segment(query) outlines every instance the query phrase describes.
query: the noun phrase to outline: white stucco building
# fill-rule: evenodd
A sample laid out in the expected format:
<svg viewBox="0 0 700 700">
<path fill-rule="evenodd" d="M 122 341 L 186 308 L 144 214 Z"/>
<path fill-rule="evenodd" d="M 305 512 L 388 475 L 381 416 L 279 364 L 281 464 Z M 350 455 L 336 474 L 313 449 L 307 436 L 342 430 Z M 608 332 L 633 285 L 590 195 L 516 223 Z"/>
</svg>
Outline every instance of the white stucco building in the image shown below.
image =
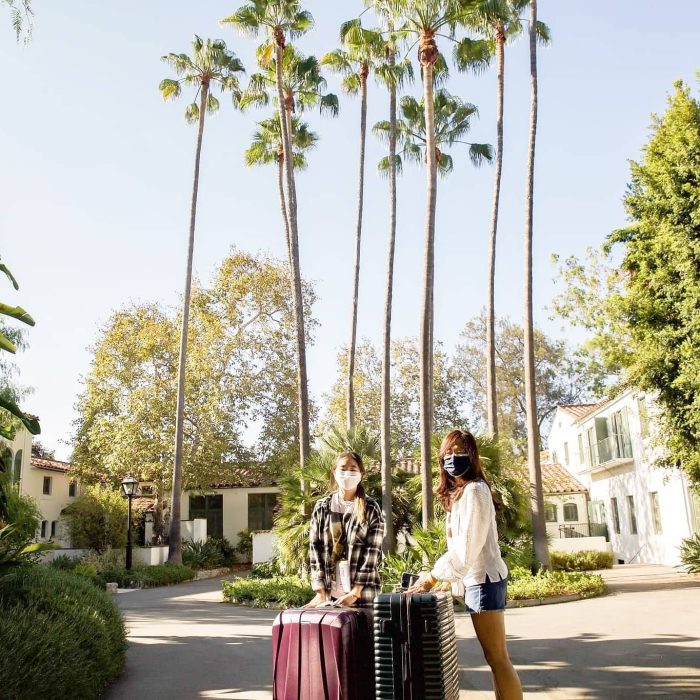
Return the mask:
<svg viewBox="0 0 700 700">
<path fill-rule="evenodd" d="M 0 438 L 0 442 L 10 450 L 12 457 L 11 481 L 18 487 L 20 493 L 31 497 L 36 503 L 41 513 L 41 520 L 37 534 L 38 541 L 44 542 L 51 541 L 60 547 L 69 547 L 70 543 L 60 521 L 61 511 L 72 502 L 79 492 L 79 485 L 71 476 L 69 463 L 53 460 L 31 457 L 32 436 L 26 429 L 20 428 L 12 442 Z"/>
<path fill-rule="evenodd" d="M 606 399 L 595 404 L 562 405 L 557 408 L 548 441 L 552 461 L 559 463 L 588 489 L 590 527 L 606 526 L 615 561 L 619 563 L 653 563 L 675 565 L 679 563 L 680 541 L 700 529 L 700 501 L 690 488 L 682 472 L 655 467 L 659 454 L 651 441 L 656 407 L 647 396 L 627 390 L 613 399 Z"/>
<path fill-rule="evenodd" d="M 279 491 L 274 479 L 266 477 L 255 471 L 242 468 L 237 468 L 232 471 L 228 482 L 215 484 L 202 491 L 191 490 L 182 493 L 181 516 L 183 520 L 192 520 L 204 517 L 207 521 L 207 535 L 212 536 L 223 536 L 236 546 L 241 531 L 265 532 L 272 529 L 274 512 L 277 504 L 277 495 Z"/>
</svg>

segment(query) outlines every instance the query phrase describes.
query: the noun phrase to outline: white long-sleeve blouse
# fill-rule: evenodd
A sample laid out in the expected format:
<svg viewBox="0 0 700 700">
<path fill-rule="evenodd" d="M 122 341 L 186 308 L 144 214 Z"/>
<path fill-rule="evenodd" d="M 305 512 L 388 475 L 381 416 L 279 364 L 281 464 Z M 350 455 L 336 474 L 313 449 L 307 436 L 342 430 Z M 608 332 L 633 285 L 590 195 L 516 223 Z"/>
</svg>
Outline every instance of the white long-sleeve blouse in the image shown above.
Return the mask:
<svg viewBox="0 0 700 700">
<path fill-rule="evenodd" d="M 507 577 L 508 569 L 501 556 L 496 525 L 495 510 L 490 489 L 484 481 L 479 480 L 468 483 L 448 514 L 446 526 L 448 551 L 436 561 L 432 574 L 437 580 L 461 583 L 465 586 L 485 583 L 487 574 L 491 581 L 496 582 Z"/>
</svg>

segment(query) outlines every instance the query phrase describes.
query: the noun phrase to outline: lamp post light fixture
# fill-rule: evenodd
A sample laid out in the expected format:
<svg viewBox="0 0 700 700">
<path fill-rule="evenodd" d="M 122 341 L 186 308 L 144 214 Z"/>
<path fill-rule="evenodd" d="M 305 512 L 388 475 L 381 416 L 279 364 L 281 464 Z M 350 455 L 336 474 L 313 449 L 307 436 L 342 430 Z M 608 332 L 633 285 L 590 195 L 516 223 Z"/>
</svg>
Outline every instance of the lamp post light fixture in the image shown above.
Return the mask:
<svg viewBox="0 0 700 700">
<path fill-rule="evenodd" d="M 128 498 L 128 522 L 127 539 L 125 563 L 125 568 L 130 571 L 132 567 L 132 499 L 136 492 L 139 482 L 129 473 L 123 480 L 121 485 L 123 494 Z"/>
</svg>

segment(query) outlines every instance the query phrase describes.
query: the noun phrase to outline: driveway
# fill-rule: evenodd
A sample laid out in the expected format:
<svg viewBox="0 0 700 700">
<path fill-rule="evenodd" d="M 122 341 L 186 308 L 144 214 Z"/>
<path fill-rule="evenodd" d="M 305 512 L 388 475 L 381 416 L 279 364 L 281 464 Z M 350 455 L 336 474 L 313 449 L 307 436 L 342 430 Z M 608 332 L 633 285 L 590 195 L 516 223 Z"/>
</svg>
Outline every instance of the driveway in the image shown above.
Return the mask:
<svg viewBox="0 0 700 700">
<path fill-rule="evenodd" d="M 608 700 L 673 698 L 679 700 L 700 699 L 700 580 L 683 577 L 664 567 L 626 566 L 606 573 L 612 593 L 604 597 L 570 603 L 508 610 L 506 616 L 510 652 L 522 680 L 526 698 L 545 700 Z M 128 622 L 130 645 L 125 674 L 104 697 L 110 700 L 219 698 L 233 700 L 270 700 L 270 627 L 276 613 L 231 606 L 220 602 L 220 580 L 209 580 L 171 587 L 119 594 L 118 601 Z M 493 700 L 490 676 L 468 618 L 461 616 L 457 623 L 462 695 L 464 699 Z"/>
</svg>

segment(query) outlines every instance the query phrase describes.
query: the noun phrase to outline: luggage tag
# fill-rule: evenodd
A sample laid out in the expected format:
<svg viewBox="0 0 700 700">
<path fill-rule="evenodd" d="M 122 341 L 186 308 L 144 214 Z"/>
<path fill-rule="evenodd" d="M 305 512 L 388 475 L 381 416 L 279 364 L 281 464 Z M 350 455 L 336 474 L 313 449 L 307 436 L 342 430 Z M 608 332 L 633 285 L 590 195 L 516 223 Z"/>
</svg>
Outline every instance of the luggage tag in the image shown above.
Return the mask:
<svg viewBox="0 0 700 700">
<path fill-rule="evenodd" d="M 340 584 L 343 590 L 348 593 L 351 591 L 352 587 L 350 580 L 350 576 L 349 563 L 347 560 L 343 560 L 338 563 L 338 571 L 340 578 Z"/>
</svg>

